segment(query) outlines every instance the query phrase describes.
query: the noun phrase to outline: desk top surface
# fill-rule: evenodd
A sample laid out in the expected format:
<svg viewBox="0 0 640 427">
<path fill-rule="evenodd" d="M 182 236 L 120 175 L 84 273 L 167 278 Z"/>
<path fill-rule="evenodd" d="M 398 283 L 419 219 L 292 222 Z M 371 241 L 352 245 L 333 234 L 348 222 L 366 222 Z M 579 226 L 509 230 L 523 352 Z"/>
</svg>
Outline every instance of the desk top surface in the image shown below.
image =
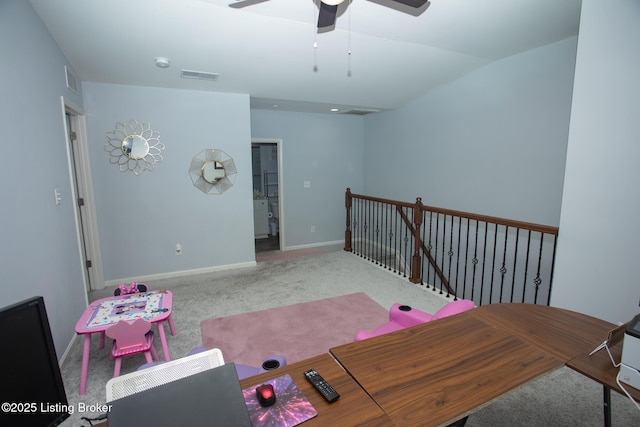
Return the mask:
<svg viewBox="0 0 640 427">
<path fill-rule="evenodd" d="M 244 379 L 240 383 L 243 389 L 285 374 L 289 374 L 308 400 L 318 412 L 317 416 L 303 423 L 304 427 L 337 425 L 346 426 L 359 426 L 386 427 L 395 425 L 383 411 L 352 378 L 338 364 L 329 354 L 325 354 L 292 364 L 255 376 Z M 324 379 L 336 389 L 341 396 L 336 402 L 329 404 L 324 399 L 311 385 L 305 378 L 303 372 L 309 369 L 316 369 Z"/>
<path fill-rule="evenodd" d="M 550 354 L 538 349 L 515 336 L 483 321 L 474 315 L 471 311 L 392 333 L 330 349 L 334 356 L 394 421 L 399 426 L 431 426 L 447 424 L 456 421 L 503 394 L 547 372 L 563 366 L 564 362 Z"/>
<path fill-rule="evenodd" d="M 384 335 L 330 349 L 332 354 L 398 425 L 439 425 L 453 422 L 503 394 L 545 373 L 560 367 L 572 359 L 593 349 L 612 326 L 607 322 L 564 309 L 530 304 L 497 304 L 484 306 L 453 316 Z"/>
<path fill-rule="evenodd" d="M 479 307 L 470 311 L 472 315 L 481 320 L 519 338 L 537 348 L 545 351 L 566 362 L 580 354 L 587 353 L 600 344 L 614 325 L 608 322 L 580 313 L 555 307 L 530 304 L 505 303 L 501 304 L 493 304 Z"/>
<path fill-rule="evenodd" d="M 132 321 L 138 318 L 142 318 L 151 322 L 159 322 L 165 320 L 171 315 L 172 303 L 172 292 L 165 290 L 156 290 L 144 293 L 140 293 L 116 296 L 99 299 L 89 304 L 76 324 L 75 331 L 79 334 L 93 333 L 103 331 L 120 320 Z"/>
<path fill-rule="evenodd" d="M 623 394 L 623 392 L 615 381 L 620 368 L 615 367 L 605 348 L 604 348 L 590 356 L 586 353 L 582 354 L 567 362 L 567 366 L 576 371 L 609 388 Z M 619 344 L 612 347 L 610 350 L 613 357 L 616 362 L 621 361 L 621 355 L 622 345 Z M 624 384 L 625 388 L 636 401 L 640 402 L 640 391 L 629 385 Z"/>
</svg>

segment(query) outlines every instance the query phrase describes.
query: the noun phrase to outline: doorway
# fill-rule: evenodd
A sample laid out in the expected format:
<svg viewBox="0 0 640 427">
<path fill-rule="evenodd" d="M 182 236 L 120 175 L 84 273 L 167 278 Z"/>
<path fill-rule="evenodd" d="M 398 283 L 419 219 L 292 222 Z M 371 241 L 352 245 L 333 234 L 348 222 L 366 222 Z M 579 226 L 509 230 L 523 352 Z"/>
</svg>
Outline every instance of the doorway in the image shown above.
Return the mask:
<svg viewBox="0 0 640 427">
<path fill-rule="evenodd" d="M 64 124 L 67 146 L 67 151 L 72 193 L 75 208 L 74 213 L 77 231 L 77 238 L 80 252 L 79 254 L 83 267 L 86 292 L 104 288 L 104 282 L 98 234 L 97 216 L 93 194 L 86 130 L 85 116 L 81 109 L 62 97 L 62 105 L 64 113 Z"/>
<path fill-rule="evenodd" d="M 282 153 L 281 140 L 271 139 L 252 139 L 252 171 L 254 195 L 254 214 L 255 248 L 256 253 L 281 250 L 283 246 L 283 203 L 282 180 Z"/>
</svg>

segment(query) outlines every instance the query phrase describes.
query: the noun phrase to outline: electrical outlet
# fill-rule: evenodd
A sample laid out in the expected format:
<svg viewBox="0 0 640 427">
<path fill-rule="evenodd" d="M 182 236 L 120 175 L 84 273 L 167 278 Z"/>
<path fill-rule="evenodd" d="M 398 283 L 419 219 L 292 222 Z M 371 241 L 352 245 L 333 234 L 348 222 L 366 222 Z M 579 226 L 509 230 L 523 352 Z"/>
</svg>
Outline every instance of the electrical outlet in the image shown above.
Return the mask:
<svg viewBox="0 0 640 427">
<path fill-rule="evenodd" d="M 175 254 L 177 255 L 181 255 L 182 253 L 182 248 L 181 244 L 176 244 L 175 249 Z"/>
<path fill-rule="evenodd" d="M 315 226 L 311 226 L 311 232 L 314 233 L 315 233 L 316 229 L 316 228 Z"/>
</svg>

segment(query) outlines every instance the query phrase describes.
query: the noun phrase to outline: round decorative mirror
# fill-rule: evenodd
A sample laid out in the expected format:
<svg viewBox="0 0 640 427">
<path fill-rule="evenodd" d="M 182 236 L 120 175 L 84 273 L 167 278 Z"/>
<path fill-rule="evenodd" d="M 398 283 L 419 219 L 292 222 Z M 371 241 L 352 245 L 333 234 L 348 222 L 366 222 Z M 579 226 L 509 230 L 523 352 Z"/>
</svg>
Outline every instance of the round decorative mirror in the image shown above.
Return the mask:
<svg viewBox="0 0 640 427">
<path fill-rule="evenodd" d="M 219 180 L 220 180 L 226 176 L 224 166 L 221 162 L 215 161 L 207 161 L 202 167 L 202 176 L 204 180 L 211 184 L 217 184 Z"/>
<path fill-rule="evenodd" d="M 107 133 L 108 142 L 104 148 L 110 155 L 110 163 L 118 165 L 121 172 L 132 171 L 137 175 L 146 170 L 152 171 L 155 167 L 155 164 L 163 160 L 161 152 L 165 147 L 159 140 L 159 133 L 153 131 L 148 123 L 140 123 L 133 119 L 126 124 L 117 123 L 114 131 Z"/>
<path fill-rule="evenodd" d="M 195 187 L 207 194 L 220 194 L 232 187 L 237 173 L 234 161 L 224 151 L 217 149 L 206 149 L 194 156 L 189 169 L 190 176 Z"/>
<path fill-rule="evenodd" d="M 149 152 L 149 145 L 146 139 L 138 135 L 130 135 L 125 138 L 122 142 L 121 148 L 123 153 L 129 158 L 138 160 L 144 158 Z"/>
</svg>

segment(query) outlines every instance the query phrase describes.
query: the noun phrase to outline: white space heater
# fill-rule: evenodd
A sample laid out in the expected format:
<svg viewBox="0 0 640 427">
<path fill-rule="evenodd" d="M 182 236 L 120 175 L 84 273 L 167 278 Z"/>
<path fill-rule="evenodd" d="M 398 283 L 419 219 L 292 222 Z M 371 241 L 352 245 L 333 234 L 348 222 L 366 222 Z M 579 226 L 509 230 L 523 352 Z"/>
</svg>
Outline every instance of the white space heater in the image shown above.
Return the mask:
<svg viewBox="0 0 640 427">
<path fill-rule="evenodd" d="M 106 401 L 108 402 L 122 398 L 161 385 L 211 369 L 225 364 L 222 353 L 220 349 L 212 349 L 171 361 L 138 371 L 127 374 L 110 379 L 106 385 Z"/>
</svg>

